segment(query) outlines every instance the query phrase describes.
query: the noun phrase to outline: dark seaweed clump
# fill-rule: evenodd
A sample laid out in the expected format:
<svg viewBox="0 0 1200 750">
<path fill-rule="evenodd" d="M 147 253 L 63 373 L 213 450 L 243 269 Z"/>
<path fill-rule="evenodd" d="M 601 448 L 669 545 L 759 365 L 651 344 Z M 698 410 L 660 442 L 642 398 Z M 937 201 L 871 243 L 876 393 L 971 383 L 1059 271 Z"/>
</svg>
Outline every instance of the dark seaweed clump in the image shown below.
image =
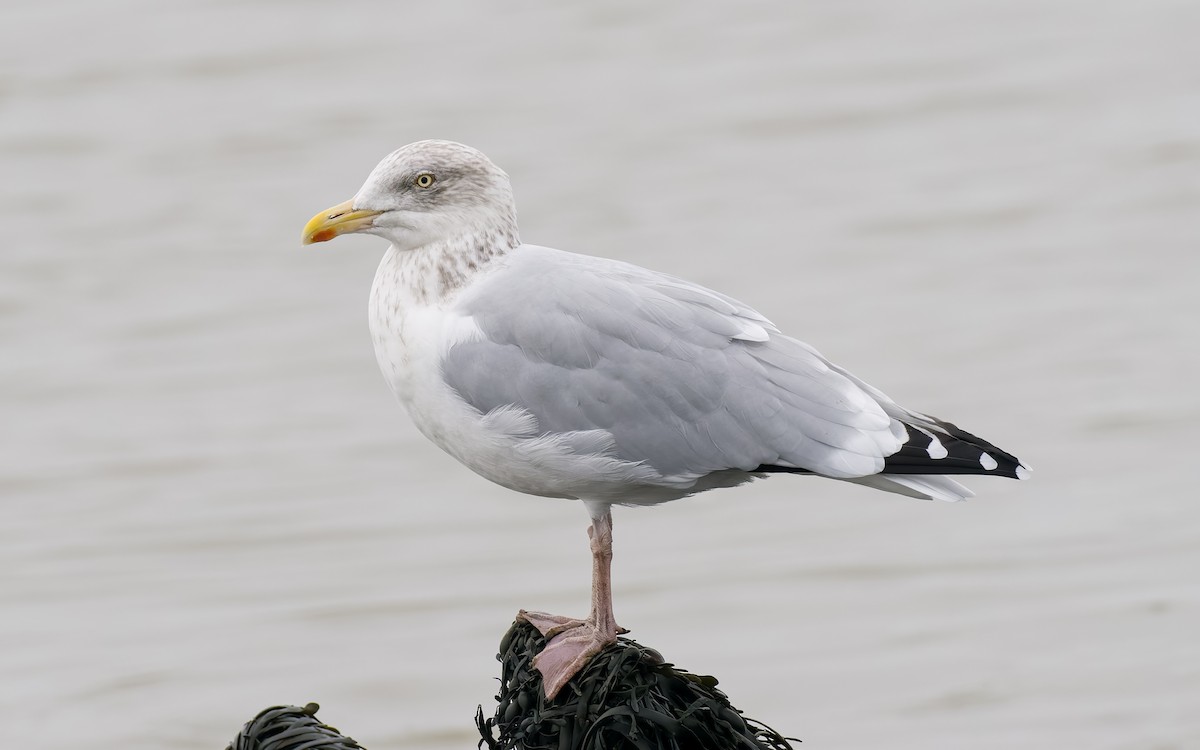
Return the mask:
<svg viewBox="0 0 1200 750">
<path fill-rule="evenodd" d="M 479 747 L 502 750 L 794 750 L 788 739 L 767 726 L 743 716 L 716 687 L 716 678 L 688 673 L 664 662 L 658 653 L 624 637 L 601 653 L 551 701 L 545 700 L 541 678 L 531 662 L 545 644 L 540 632 L 526 623 L 515 623 L 502 640 L 498 657 L 502 664 L 501 684 L 495 716 L 485 720 L 481 706 L 475 719 L 481 735 Z"/>
<path fill-rule="evenodd" d="M 225 750 L 340 750 L 363 750 L 362 746 L 352 739 L 341 735 L 337 729 L 324 724 L 314 717 L 319 707 L 317 703 L 308 703 L 304 708 L 293 706 L 278 706 L 265 709 L 245 725 Z"/>
</svg>

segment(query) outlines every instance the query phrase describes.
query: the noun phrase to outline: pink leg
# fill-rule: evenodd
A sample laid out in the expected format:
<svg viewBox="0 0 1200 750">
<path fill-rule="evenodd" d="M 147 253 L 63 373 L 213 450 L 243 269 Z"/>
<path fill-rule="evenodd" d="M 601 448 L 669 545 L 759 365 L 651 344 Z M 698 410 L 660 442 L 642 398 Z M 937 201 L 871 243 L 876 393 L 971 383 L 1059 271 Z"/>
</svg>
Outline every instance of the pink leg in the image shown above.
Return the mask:
<svg viewBox="0 0 1200 750">
<path fill-rule="evenodd" d="M 547 638 L 547 645 L 534 661 L 534 665 L 542 674 L 546 696 L 550 699 L 602 649 L 616 642 L 617 635 L 626 631 L 617 625 L 613 611 L 611 585 L 612 531 L 611 513 L 607 509 L 602 516 L 594 519 L 588 531 L 593 561 L 591 603 L 591 612 L 585 621 L 537 612 L 521 611 L 517 617 L 535 626 Z"/>
</svg>

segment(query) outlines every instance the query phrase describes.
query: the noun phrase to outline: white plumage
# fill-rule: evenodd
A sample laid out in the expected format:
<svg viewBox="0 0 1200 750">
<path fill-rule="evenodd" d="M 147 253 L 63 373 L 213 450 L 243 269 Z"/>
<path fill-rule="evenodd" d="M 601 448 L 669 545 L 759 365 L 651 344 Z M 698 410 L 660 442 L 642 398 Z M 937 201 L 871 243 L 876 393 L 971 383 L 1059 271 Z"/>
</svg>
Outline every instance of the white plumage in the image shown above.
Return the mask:
<svg viewBox="0 0 1200 750">
<path fill-rule="evenodd" d="M 593 521 L 593 612 L 583 621 L 525 612 L 550 640 L 538 661 L 551 695 L 617 633 L 608 580 L 612 504 L 654 504 L 717 487 L 730 487 L 775 472 L 815 474 L 919 498 L 955 501 L 972 494 L 946 474 L 989 474 L 1023 478 L 1027 471 L 1012 455 L 952 425 L 903 407 L 778 328 L 752 308 L 717 292 L 629 264 L 520 243 L 509 178 L 477 150 L 447 141 L 424 141 L 404 147 L 380 162 L 353 200 L 317 215 L 305 229 L 305 242 L 323 241 L 350 230 L 374 233 L 391 241 L 370 293 L 370 324 L 378 361 L 388 383 L 423 434 L 468 467 L 498 484 L 526 493 L 584 500 Z"/>
</svg>

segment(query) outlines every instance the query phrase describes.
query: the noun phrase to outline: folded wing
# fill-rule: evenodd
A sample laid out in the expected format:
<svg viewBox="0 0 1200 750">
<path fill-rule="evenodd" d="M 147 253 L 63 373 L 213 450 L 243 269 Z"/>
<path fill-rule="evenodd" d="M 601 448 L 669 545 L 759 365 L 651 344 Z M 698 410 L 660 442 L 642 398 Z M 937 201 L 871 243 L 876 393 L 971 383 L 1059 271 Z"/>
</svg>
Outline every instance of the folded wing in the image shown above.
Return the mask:
<svg viewBox="0 0 1200 750">
<path fill-rule="evenodd" d="M 727 297 L 688 282 L 617 262 L 524 245 L 508 259 L 507 266 L 459 302 L 459 310 L 473 319 L 483 336 L 456 344 L 444 354 L 443 376 L 468 404 L 483 413 L 516 405 L 536 418 L 539 434 L 604 431 L 612 435 L 612 451 L 623 460 L 643 462 L 665 477 L 697 477 L 723 470 L 799 470 L 847 480 L 883 472 L 887 457 L 902 451 L 909 432 L 885 407 L 895 404 L 822 358 L 813 348 L 783 335 L 759 313 Z"/>
</svg>

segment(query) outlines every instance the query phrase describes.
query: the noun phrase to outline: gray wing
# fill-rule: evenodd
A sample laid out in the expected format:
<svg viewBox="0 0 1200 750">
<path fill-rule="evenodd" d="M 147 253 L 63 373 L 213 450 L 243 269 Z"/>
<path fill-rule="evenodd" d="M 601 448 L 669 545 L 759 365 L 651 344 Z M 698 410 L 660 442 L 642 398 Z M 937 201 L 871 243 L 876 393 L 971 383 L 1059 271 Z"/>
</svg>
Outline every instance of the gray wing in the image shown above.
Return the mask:
<svg viewBox="0 0 1200 750">
<path fill-rule="evenodd" d="M 763 464 L 798 468 L 837 478 L 860 477 L 881 471 L 886 456 L 903 444 L 905 432 L 861 386 L 834 369 L 813 348 L 779 333 L 763 316 L 732 299 L 682 280 L 622 263 L 522 245 L 507 263 L 459 302 L 459 310 L 474 319 L 483 336 L 451 346 L 442 363 L 444 378 L 468 404 L 483 413 L 513 404 L 535 416 L 540 434 L 604 429 L 612 435 L 616 457 L 649 465 L 665 477 L 698 476 L 729 469 L 751 471 Z"/>
</svg>

